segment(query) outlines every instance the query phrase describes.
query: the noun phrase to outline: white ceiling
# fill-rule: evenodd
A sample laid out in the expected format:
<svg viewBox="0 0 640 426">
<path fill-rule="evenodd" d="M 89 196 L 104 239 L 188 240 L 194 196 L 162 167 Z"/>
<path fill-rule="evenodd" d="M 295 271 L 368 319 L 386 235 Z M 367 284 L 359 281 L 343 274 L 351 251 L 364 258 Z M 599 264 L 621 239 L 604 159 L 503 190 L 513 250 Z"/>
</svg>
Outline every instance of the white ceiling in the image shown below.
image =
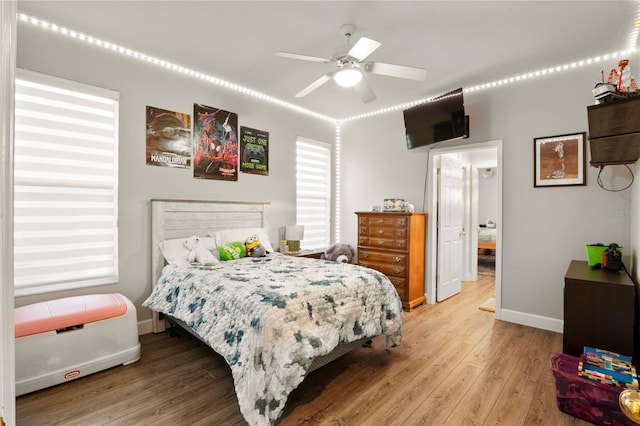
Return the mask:
<svg viewBox="0 0 640 426">
<path fill-rule="evenodd" d="M 627 48 L 638 6 L 638 1 L 398 1 L 286 1 L 282 2 L 262 1 L 19 1 L 18 10 L 38 18 L 259 91 L 331 117 L 344 118 L 440 94 L 458 87 L 466 87 L 553 66 L 560 65 Z M 298 99 L 292 96 L 333 67 L 328 64 L 299 61 L 273 56 L 277 50 L 331 58 L 335 49 L 345 41 L 338 29 L 347 22 L 359 27 L 352 40 L 365 36 L 383 43 L 368 59 L 428 69 L 427 80 L 420 82 L 370 74 L 366 76 L 377 96 L 377 100 L 364 105 L 353 90 L 339 88 L 332 80 L 304 98 Z M 605 69 L 616 67 L 615 61 L 602 64 Z"/>
</svg>

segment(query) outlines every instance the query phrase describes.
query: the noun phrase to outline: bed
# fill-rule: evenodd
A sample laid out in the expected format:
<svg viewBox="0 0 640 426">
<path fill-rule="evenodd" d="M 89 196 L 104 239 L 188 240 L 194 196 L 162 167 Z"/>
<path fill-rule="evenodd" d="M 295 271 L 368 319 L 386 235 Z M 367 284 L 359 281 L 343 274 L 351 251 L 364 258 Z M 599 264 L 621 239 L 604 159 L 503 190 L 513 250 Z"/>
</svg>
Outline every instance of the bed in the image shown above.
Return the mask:
<svg viewBox="0 0 640 426">
<path fill-rule="evenodd" d="M 281 415 L 288 396 L 302 381 L 309 372 L 377 335 L 385 335 L 388 348 L 401 343 L 403 315 L 401 302 L 391 282 L 382 273 L 360 266 L 272 253 L 263 258 L 248 257 L 207 266 L 186 264 L 172 261 L 168 264 L 165 258 L 168 244 L 193 235 L 214 238 L 217 246 L 224 236 L 247 229 L 266 229 L 266 203 L 248 203 L 197 201 L 151 200 L 152 218 L 152 293 L 142 304 L 154 311 L 153 326 L 156 333 L 165 330 L 167 318 L 185 328 L 222 356 L 230 366 L 241 412 L 250 425 L 272 425 Z"/>
<path fill-rule="evenodd" d="M 478 230 L 478 249 L 491 250 L 496 250 L 496 228 L 490 228 L 480 227 Z"/>
</svg>

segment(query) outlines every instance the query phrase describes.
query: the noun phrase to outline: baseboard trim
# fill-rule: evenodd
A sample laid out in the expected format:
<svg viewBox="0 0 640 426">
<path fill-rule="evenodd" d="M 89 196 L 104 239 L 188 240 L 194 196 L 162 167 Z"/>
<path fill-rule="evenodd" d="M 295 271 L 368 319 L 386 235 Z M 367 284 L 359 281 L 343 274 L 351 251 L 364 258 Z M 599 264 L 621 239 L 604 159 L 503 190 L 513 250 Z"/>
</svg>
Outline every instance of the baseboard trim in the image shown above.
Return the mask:
<svg viewBox="0 0 640 426">
<path fill-rule="evenodd" d="M 558 319 L 531 314 L 505 309 L 501 309 L 499 313 L 496 317 L 498 319 L 518 324 L 532 327 L 559 333 L 563 333 L 563 321 Z"/>
<path fill-rule="evenodd" d="M 138 324 L 138 335 L 148 334 L 153 332 L 153 326 L 152 321 L 153 320 L 149 319 L 147 320 L 139 321 Z"/>
</svg>

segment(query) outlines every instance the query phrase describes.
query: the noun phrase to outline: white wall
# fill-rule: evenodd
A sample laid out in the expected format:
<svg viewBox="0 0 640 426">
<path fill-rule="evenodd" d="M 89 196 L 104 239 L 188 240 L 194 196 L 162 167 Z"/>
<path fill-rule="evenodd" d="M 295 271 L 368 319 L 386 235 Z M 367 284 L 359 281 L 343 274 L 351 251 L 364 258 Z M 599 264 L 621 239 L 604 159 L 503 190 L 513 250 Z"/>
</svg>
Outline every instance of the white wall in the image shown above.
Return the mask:
<svg viewBox="0 0 640 426">
<path fill-rule="evenodd" d="M 298 135 L 333 144 L 335 136 L 335 125 L 217 87 L 117 54 L 39 30 L 31 26 L 18 26 L 17 66 L 35 71 L 115 90 L 120 93 L 119 232 L 120 280 L 118 284 L 93 288 L 90 292 L 120 292 L 126 295 L 139 307 L 150 291 L 150 215 L 149 200 L 155 198 L 266 201 L 271 203 L 269 209 L 270 239 L 277 241 L 277 227 L 295 222 L 295 142 Z M 238 113 L 240 125 L 268 131 L 270 135 L 269 156 L 269 177 L 240 173 L 237 182 L 194 179 L 191 170 L 147 166 L 145 159 L 145 109 L 147 105 L 192 114 L 194 103 L 200 103 Z M 25 297 L 16 299 L 17 306 L 48 298 L 88 293 L 85 289 L 36 297 Z M 150 311 L 138 307 L 138 321 L 150 319 Z"/>
<path fill-rule="evenodd" d="M 503 193 L 503 271 L 502 306 L 510 317 L 542 317 L 557 325 L 563 319 L 563 278 L 571 259 L 586 259 L 584 244 L 592 242 L 615 242 L 629 247 L 630 217 L 619 212 L 628 212 L 631 206 L 631 190 L 615 193 L 603 191 L 596 185 L 596 169 L 587 166 L 587 186 L 581 187 L 533 188 L 533 138 L 588 131 L 586 107 L 594 102 L 590 91 L 602 68 L 616 67 L 614 61 L 605 65 L 599 64 L 488 90 L 465 95 L 466 112 L 470 115 L 471 137 L 456 144 L 503 139 L 504 176 Z M 349 197 L 343 197 L 343 240 L 353 244 L 356 240 L 355 215 L 348 213 L 366 208 L 390 195 L 406 198 L 418 207 L 423 205 L 424 183 L 427 161 L 426 154 L 406 151 L 402 111 L 345 124 L 342 130 L 344 188 Z"/>
</svg>

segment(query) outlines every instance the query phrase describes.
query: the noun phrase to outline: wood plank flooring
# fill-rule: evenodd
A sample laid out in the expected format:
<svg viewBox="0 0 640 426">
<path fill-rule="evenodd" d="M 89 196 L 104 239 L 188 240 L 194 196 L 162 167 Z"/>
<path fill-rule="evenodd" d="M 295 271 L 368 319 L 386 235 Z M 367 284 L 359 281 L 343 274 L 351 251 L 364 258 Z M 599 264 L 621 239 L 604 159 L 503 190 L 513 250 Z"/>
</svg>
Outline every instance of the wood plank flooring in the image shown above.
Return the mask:
<svg viewBox="0 0 640 426">
<path fill-rule="evenodd" d="M 278 425 L 590 425 L 564 413 L 556 407 L 554 378 L 550 370 L 550 357 L 561 350 L 562 335 L 496 320 L 492 313 L 478 309 L 482 302 L 493 295 L 493 277 L 480 275 L 480 281 L 463 283 L 463 292 L 440 304 L 422 306 L 405 315 L 404 337 L 401 347 L 384 350 L 384 338 L 375 338 L 373 347 L 358 349 L 314 372 L 291 395 Z M 64 384 L 22 396 L 17 399 L 17 425 L 246 425 L 239 410 L 229 369 L 222 358 L 187 334 L 175 337 L 162 333 L 141 336 L 142 360 L 130 366 L 121 366 Z"/>
</svg>

